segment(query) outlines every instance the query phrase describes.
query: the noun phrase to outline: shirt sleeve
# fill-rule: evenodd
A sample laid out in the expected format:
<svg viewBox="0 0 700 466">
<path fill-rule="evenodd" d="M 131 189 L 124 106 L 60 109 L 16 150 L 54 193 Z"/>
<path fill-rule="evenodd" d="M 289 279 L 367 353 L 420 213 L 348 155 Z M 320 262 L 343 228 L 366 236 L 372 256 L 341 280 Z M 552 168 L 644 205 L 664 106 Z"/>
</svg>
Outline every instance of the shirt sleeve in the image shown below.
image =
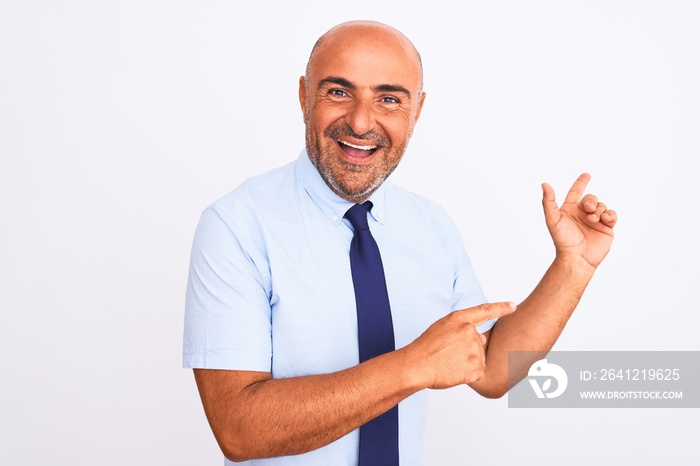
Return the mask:
<svg viewBox="0 0 700 466">
<path fill-rule="evenodd" d="M 186 297 L 183 349 L 183 367 L 258 371 L 271 372 L 271 315 L 268 285 L 261 270 L 265 270 L 267 258 L 257 252 L 246 239 L 245 230 L 249 225 L 235 221 L 230 212 L 211 206 L 203 213 L 195 233 L 192 249 Z"/>
<path fill-rule="evenodd" d="M 477 278 L 470 259 L 465 248 L 460 234 L 456 226 L 451 220 L 449 231 L 452 244 L 452 248 L 455 254 L 455 269 L 454 290 L 452 311 L 476 306 L 488 302 Z M 481 333 L 488 331 L 493 327 L 497 319 L 493 319 L 477 327 L 477 330 Z"/>
</svg>

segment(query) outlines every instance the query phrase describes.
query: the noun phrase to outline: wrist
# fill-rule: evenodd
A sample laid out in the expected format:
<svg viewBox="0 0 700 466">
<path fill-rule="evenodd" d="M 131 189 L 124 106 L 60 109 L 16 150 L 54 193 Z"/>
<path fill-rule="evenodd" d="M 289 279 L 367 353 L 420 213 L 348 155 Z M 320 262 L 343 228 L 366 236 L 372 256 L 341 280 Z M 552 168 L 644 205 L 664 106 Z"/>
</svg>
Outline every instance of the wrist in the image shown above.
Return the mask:
<svg viewBox="0 0 700 466">
<path fill-rule="evenodd" d="M 565 276 L 575 281 L 587 284 L 595 273 L 596 267 L 591 264 L 584 258 L 577 254 L 565 253 L 558 251 L 551 267 L 563 272 Z"/>
<path fill-rule="evenodd" d="M 399 361 L 397 365 L 399 368 L 401 383 L 402 387 L 411 394 L 430 387 L 433 381 L 430 378 L 425 368 L 424 359 L 417 355 L 414 347 L 415 342 L 405 347 L 399 349 L 394 352 Z"/>
</svg>

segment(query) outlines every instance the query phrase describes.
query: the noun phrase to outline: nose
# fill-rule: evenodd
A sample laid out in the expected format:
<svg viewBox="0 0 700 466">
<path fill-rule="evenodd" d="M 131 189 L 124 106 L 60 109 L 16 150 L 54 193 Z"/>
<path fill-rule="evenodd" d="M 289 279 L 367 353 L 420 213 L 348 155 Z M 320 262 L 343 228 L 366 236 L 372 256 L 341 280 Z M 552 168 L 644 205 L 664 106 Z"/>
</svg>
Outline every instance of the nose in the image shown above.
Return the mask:
<svg viewBox="0 0 700 466">
<path fill-rule="evenodd" d="M 375 122 L 374 106 L 372 101 L 362 100 L 357 100 L 352 107 L 346 116 L 346 122 L 357 135 L 363 135 L 374 128 Z"/>
</svg>

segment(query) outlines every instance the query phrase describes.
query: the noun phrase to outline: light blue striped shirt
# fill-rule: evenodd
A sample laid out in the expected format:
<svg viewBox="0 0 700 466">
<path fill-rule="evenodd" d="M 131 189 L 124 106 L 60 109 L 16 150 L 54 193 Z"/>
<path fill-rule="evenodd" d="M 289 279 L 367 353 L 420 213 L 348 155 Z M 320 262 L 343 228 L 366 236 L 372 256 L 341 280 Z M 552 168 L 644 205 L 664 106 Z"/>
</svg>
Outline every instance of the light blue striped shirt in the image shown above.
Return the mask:
<svg viewBox="0 0 700 466">
<path fill-rule="evenodd" d="M 203 212 L 194 238 L 186 300 L 183 367 L 261 371 L 271 372 L 274 379 L 339 371 L 359 364 L 355 300 L 348 252 L 354 231 L 343 215 L 353 204 L 337 196 L 328 188 L 304 151 L 295 162 L 251 179 L 210 206 Z M 408 345 L 435 321 L 450 312 L 486 302 L 458 233 L 448 215 L 436 204 L 386 181 L 369 199 L 374 203 L 369 218 L 370 229 L 380 248 L 393 317 L 396 348 Z M 421 391 L 399 404 L 401 465 L 422 465 L 423 431 L 427 407 L 427 392 Z M 302 455 L 238 463 L 253 465 L 357 465 L 358 437 L 357 430 L 326 446 Z M 493 321 L 478 328 L 482 333 L 493 326 Z"/>
</svg>

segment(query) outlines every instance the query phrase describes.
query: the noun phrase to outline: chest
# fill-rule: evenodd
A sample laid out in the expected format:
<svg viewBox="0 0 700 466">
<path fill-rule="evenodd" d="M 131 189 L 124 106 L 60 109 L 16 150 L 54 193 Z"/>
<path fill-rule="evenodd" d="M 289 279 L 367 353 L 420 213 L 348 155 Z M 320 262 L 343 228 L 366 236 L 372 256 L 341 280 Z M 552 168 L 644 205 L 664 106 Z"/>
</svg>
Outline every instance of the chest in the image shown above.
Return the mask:
<svg viewBox="0 0 700 466">
<path fill-rule="evenodd" d="M 355 299 L 350 267 L 349 250 L 352 233 L 349 228 L 328 223 L 311 229 L 299 225 L 290 227 L 282 240 L 268 241 L 272 333 L 273 377 L 285 377 L 333 372 L 359 364 Z M 383 225 L 375 222 L 370 227 L 380 249 L 391 307 L 397 349 L 416 339 L 432 322 L 451 311 L 454 277 L 454 259 L 445 241 L 433 232 L 402 226 Z"/>
</svg>

